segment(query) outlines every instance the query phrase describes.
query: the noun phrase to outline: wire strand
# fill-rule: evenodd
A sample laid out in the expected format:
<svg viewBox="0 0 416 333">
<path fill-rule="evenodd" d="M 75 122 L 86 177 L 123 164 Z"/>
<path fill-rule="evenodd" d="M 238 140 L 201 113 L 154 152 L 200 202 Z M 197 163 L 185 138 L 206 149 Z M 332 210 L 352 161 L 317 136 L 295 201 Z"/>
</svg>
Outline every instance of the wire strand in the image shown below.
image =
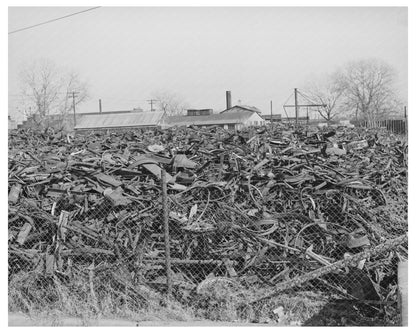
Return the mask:
<svg viewBox="0 0 416 333">
<path fill-rule="evenodd" d="M 304 98 L 305 98 L 306 101 L 312 104 L 313 104 L 317 102 L 313 101 L 313 99 L 306 95 L 306 94 L 299 91 L 297 92 Z"/>
<path fill-rule="evenodd" d="M 96 7 L 88 8 L 88 9 L 81 11 L 77 12 L 67 15 L 57 18 L 43 22 L 33 25 L 15 30 L 8 33 L 9 35 L 12 34 L 26 30 L 31 29 L 35 27 L 53 22 L 63 19 L 73 16 L 83 13 L 100 8 L 102 6 L 98 6 Z"/>
</svg>

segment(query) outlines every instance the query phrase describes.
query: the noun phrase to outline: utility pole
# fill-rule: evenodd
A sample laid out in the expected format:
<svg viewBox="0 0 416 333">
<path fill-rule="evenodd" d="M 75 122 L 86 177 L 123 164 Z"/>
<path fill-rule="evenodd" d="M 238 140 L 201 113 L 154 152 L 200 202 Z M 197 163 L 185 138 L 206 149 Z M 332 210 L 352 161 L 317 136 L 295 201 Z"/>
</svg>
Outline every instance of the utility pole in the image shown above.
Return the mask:
<svg viewBox="0 0 416 333">
<path fill-rule="evenodd" d="M 270 115 L 271 127 L 273 124 L 273 116 L 272 112 L 273 108 L 273 103 L 271 99 L 270 104 Z"/>
<path fill-rule="evenodd" d="M 170 247 L 169 224 L 169 212 L 167 191 L 166 176 L 166 172 L 163 166 L 161 169 L 162 200 L 163 217 L 164 225 L 163 231 L 164 229 L 165 249 L 165 262 L 167 286 L 167 298 L 169 302 L 172 294 L 172 275 L 171 266 Z"/>
<path fill-rule="evenodd" d="M 80 92 L 73 91 L 69 94 L 72 96 L 73 108 L 73 114 L 74 128 L 75 130 L 76 122 L 76 116 L 75 101 L 75 97 L 77 97 L 79 93 Z"/>
<path fill-rule="evenodd" d="M 297 88 L 294 88 L 294 92 L 295 104 L 295 123 L 297 126 L 298 122 L 298 105 L 297 92 L 298 94 Z"/>
<path fill-rule="evenodd" d="M 102 113 L 102 102 L 100 98 L 99 101 L 99 113 Z"/>
<path fill-rule="evenodd" d="M 295 122 L 296 126 L 298 125 L 299 111 L 299 107 L 307 107 L 307 115 L 306 120 L 307 118 L 307 123 L 309 123 L 309 107 L 325 107 L 328 105 L 324 104 L 316 104 L 312 102 L 307 104 L 299 104 L 298 101 L 298 94 L 299 92 L 297 88 L 294 88 L 294 90 L 295 104 L 284 104 L 283 106 L 284 110 L 286 107 L 295 108 Z M 302 93 L 299 94 L 304 97 Z"/>
<path fill-rule="evenodd" d="M 155 99 L 149 99 L 151 100 L 147 100 L 151 106 L 151 112 L 155 111 L 153 108 L 153 103 L 159 101 Z"/>
</svg>

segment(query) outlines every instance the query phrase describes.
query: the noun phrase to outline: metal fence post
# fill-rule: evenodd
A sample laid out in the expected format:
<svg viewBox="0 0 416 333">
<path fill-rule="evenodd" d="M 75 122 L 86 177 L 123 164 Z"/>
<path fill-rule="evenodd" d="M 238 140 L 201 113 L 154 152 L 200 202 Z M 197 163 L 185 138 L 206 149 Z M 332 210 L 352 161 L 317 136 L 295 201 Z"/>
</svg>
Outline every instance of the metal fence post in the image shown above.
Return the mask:
<svg viewBox="0 0 416 333">
<path fill-rule="evenodd" d="M 162 166 L 161 171 L 162 193 L 163 219 L 164 223 L 165 254 L 166 267 L 167 287 L 167 297 L 170 298 L 172 293 L 172 285 L 171 266 L 170 249 L 169 226 L 169 215 L 167 195 L 166 172 Z"/>
<path fill-rule="evenodd" d="M 400 310 L 401 322 L 402 326 L 408 326 L 408 261 L 398 263 L 398 275 L 399 297 L 399 306 Z"/>
</svg>

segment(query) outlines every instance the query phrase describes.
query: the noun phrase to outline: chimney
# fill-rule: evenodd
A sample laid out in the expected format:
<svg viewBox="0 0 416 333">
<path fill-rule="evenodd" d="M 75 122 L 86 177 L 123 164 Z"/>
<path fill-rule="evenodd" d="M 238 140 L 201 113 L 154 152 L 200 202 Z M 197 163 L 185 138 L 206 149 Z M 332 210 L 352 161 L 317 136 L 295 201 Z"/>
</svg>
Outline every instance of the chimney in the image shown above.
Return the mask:
<svg viewBox="0 0 416 333">
<path fill-rule="evenodd" d="M 226 91 L 226 109 L 230 109 L 232 106 L 231 95 L 231 91 Z"/>
</svg>

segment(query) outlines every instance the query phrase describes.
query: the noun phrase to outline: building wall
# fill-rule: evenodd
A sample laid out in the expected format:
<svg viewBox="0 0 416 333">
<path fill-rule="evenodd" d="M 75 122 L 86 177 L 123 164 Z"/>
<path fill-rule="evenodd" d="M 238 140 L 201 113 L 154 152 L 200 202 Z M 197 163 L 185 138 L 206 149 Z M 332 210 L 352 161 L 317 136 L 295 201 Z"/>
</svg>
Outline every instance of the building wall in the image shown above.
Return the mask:
<svg viewBox="0 0 416 333">
<path fill-rule="evenodd" d="M 274 123 L 283 121 L 282 120 L 282 115 L 280 114 L 274 114 L 270 115 L 269 113 L 269 115 L 265 114 L 267 115 L 262 115 L 262 118 L 266 121 L 270 123 L 271 119 L 273 122 Z"/>
<path fill-rule="evenodd" d="M 266 124 L 266 122 L 258 113 L 254 113 L 242 123 L 244 127 L 253 126 L 262 126 Z"/>
<path fill-rule="evenodd" d="M 203 128 L 214 126 L 223 128 L 229 130 L 240 130 L 243 128 L 253 126 L 262 126 L 266 124 L 266 122 L 259 113 L 235 106 L 232 108 L 220 113 L 228 113 L 225 115 L 212 115 L 200 117 L 195 116 L 169 117 L 162 120 L 160 124 L 162 129 L 174 126 L 193 126 Z"/>
</svg>

